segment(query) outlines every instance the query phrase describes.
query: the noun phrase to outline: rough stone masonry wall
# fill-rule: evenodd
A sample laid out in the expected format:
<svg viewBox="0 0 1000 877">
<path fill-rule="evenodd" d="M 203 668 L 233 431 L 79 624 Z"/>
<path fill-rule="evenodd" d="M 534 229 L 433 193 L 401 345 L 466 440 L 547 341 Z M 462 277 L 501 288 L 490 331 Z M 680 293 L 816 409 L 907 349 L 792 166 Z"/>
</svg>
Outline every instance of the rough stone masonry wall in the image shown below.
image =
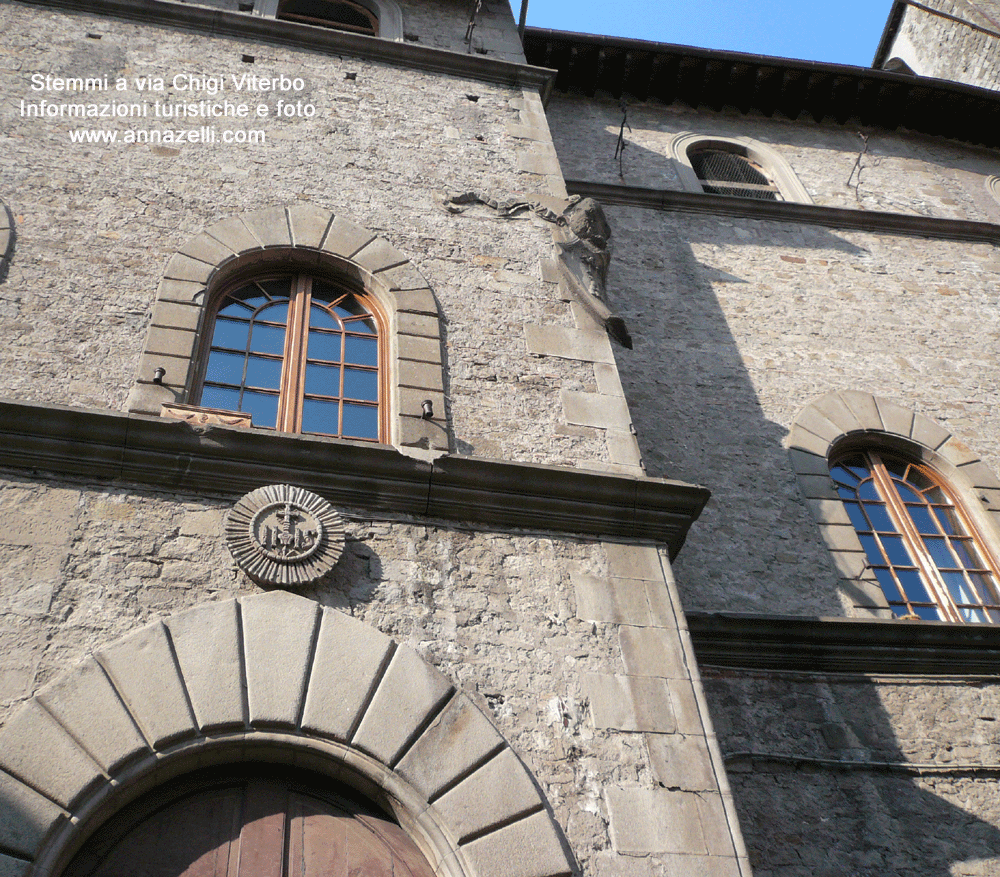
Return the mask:
<svg viewBox="0 0 1000 877">
<path fill-rule="evenodd" d="M 950 80 L 995 90 L 1000 88 L 1000 5 L 992 0 L 930 0 L 917 6 L 907 5 L 893 43 L 887 54 L 887 61 L 898 56 L 918 75 Z"/>
<path fill-rule="evenodd" d="M 997 257 L 990 246 L 832 231 L 820 227 L 681 215 L 615 207 L 609 211 L 617 248 L 610 279 L 612 305 L 629 322 L 635 342 L 633 351 L 615 351 L 648 474 L 704 483 L 714 496 L 689 536 L 674 568 L 686 609 L 816 615 L 864 614 L 848 594 L 838 593 L 837 575 L 794 476 L 782 441 L 802 407 L 832 390 L 858 389 L 919 411 L 956 434 L 996 472 L 1000 470 L 1000 418 L 991 398 L 999 378 L 1000 324 L 997 312 Z"/>
<path fill-rule="evenodd" d="M 306 597 L 349 614 L 416 651 L 471 697 L 492 720 L 536 777 L 570 843 L 583 875 L 636 875 L 662 877 L 675 871 L 737 877 L 736 850 L 724 810 L 732 806 L 712 755 L 716 741 L 707 731 L 704 707 L 690 681 L 691 648 L 677 628 L 676 612 L 656 551 L 589 540 L 483 530 L 402 519 L 378 519 L 349 512 L 346 551 L 329 577 L 301 592 Z M 47 480 L 10 473 L 0 483 L 0 510 L 6 523 L 0 543 L 0 725 L 27 698 L 90 654 L 154 620 L 204 603 L 259 592 L 236 567 L 222 541 L 222 521 L 231 501 L 116 486 Z"/>
<path fill-rule="evenodd" d="M 741 114 L 735 110 L 719 113 L 698 113 L 686 108 L 637 104 L 628 107 L 625 153 L 621 165 L 614 157 L 622 113 L 617 102 L 599 99 L 587 100 L 559 94 L 552 97 L 548 109 L 555 144 L 566 178 L 671 190 L 682 190 L 668 144 L 676 134 L 687 131 L 708 136 L 751 137 L 783 157 L 817 205 L 994 222 L 1000 222 L 1000 206 L 987 190 L 986 181 L 997 172 L 996 154 L 991 150 L 964 146 L 921 135 L 863 131 L 868 137 L 867 151 L 861 158 L 860 185 L 856 165 L 864 145 L 857 125 L 820 125 L 809 119 L 788 120 Z"/>
<path fill-rule="evenodd" d="M 555 165 L 534 95 L 474 81 L 428 74 L 345 57 L 303 52 L 232 39 L 215 39 L 167 29 L 14 4 L 0 6 L 0 27 L 7 36 L 0 51 L 3 126 L 0 135 L 0 196 L 15 217 L 15 243 L 6 280 L 0 284 L 0 313 L 6 342 L 0 354 L 0 394 L 13 398 L 83 407 L 121 409 L 136 373 L 153 296 L 169 256 L 211 223 L 251 210 L 306 201 L 332 209 L 389 241 L 418 267 L 438 298 L 445 321 L 445 368 L 455 451 L 545 463 L 608 459 L 602 431 L 566 428 L 559 391 L 595 385 L 593 364 L 568 358 L 529 359 L 525 354 L 525 324 L 575 327 L 574 317 L 553 283 L 542 281 L 540 262 L 553 251 L 549 223 L 528 216 L 511 222 L 486 209 L 453 216 L 441 207 L 445 196 L 474 190 L 498 199 L 551 194 Z M 37 72 L 65 76 L 164 76 L 180 73 L 303 77 L 307 87 L 294 98 L 316 105 L 314 119 L 231 120 L 230 127 L 263 129 L 265 145 L 99 146 L 69 143 L 68 133 L 78 120 L 21 118 L 19 101 L 65 100 L 65 95 L 30 90 L 30 75 Z M 136 102 L 142 95 L 132 90 L 104 97 Z M 128 119 L 95 126 L 124 130 Z M 278 94 L 260 96 L 273 110 Z M 497 430 L 498 423 L 518 423 L 517 429 Z"/>
<path fill-rule="evenodd" d="M 988 877 L 1000 869 L 1000 809 L 995 792 L 1000 766 L 997 725 L 1000 714 L 1000 690 L 993 680 L 976 680 L 743 673 L 703 668 L 703 675 L 756 877 L 872 877 L 889 874 L 899 877 Z"/>
</svg>

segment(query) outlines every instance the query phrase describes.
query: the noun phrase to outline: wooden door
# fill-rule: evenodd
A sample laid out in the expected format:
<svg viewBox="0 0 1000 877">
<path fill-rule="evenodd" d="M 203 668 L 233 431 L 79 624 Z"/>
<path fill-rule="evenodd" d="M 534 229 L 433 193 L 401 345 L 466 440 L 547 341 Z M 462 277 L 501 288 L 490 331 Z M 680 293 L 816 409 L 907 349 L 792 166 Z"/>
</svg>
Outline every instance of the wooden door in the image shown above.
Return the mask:
<svg viewBox="0 0 1000 877">
<path fill-rule="evenodd" d="M 89 842 L 66 871 L 64 877 L 433 877 L 432 869 L 412 841 L 397 824 L 362 802 L 316 787 L 277 778 L 246 778 L 147 799 L 117 822 L 113 820 Z"/>
</svg>

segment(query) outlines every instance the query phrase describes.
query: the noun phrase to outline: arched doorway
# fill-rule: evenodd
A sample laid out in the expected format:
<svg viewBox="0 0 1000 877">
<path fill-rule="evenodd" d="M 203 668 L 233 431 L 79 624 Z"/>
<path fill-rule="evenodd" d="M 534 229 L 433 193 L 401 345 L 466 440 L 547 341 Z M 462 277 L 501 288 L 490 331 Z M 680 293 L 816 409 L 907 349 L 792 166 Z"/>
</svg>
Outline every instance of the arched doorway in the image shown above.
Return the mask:
<svg viewBox="0 0 1000 877">
<path fill-rule="evenodd" d="M 319 781 L 313 776 L 267 765 L 247 765 L 240 768 L 185 776 L 149 794 L 117 814 L 85 844 L 62 877 L 433 877 L 433 870 L 414 843 L 394 820 L 349 788 Z"/>
</svg>

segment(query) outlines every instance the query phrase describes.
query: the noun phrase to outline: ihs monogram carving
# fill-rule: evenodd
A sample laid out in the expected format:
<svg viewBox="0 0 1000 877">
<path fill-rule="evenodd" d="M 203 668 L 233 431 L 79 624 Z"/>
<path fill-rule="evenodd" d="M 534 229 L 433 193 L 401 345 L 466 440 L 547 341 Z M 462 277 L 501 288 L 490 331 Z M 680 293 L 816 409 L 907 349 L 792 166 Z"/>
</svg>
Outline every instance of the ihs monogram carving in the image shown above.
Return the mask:
<svg viewBox="0 0 1000 877">
<path fill-rule="evenodd" d="M 331 570 L 342 553 L 344 542 L 344 523 L 340 516 L 327 501 L 312 492 L 285 484 L 265 486 L 253 491 L 238 501 L 227 517 L 225 528 L 227 544 L 238 564 L 256 583 L 295 587 L 315 581 Z"/>
</svg>

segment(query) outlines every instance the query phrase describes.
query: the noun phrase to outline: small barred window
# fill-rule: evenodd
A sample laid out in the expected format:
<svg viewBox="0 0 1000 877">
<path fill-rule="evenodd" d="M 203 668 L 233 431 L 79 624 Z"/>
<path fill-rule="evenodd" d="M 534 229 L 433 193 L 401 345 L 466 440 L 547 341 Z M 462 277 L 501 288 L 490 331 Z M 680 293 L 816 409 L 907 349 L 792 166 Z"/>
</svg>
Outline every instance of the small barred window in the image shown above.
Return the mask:
<svg viewBox="0 0 1000 877">
<path fill-rule="evenodd" d="M 351 0 L 287 0 L 280 4 L 277 15 L 278 18 L 371 36 L 378 36 L 379 24 L 377 16 L 365 6 Z"/>
<path fill-rule="evenodd" d="M 692 167 L 706 193 L 727 195 L 751 199 L 774 201 L 781 200 L 778 188 L 768 176 L 763 168 L 746 155 L 733 149 L 707 148 L 690 149 L 688 155 Z"/>
</svg>

